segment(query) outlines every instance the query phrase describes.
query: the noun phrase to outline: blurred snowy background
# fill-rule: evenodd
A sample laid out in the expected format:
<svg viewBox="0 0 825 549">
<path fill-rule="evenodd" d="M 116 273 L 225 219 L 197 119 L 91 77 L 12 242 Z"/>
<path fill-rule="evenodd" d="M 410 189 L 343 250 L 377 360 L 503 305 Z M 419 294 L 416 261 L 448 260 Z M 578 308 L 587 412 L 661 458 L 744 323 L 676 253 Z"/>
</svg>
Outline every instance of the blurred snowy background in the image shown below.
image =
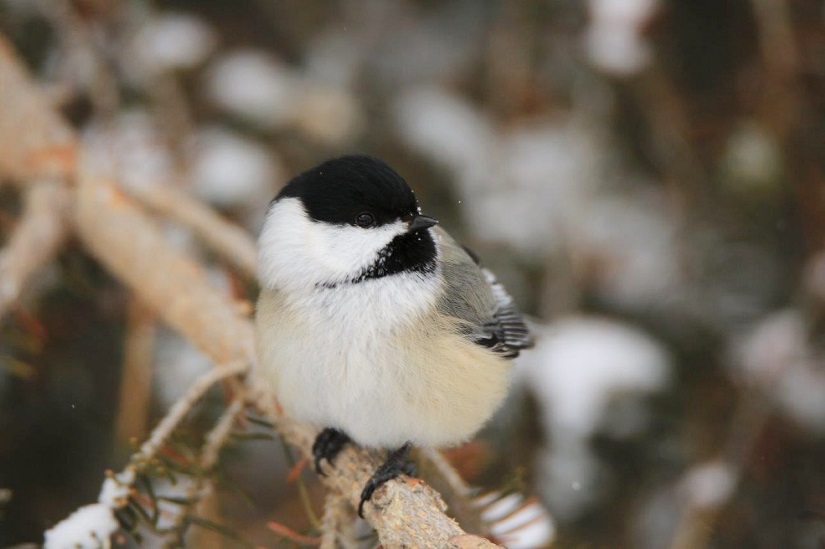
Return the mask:
<svg viewBox="0 0 825 549">
<path fill-rule="evenodd" d="M 825 153 L 825 6 L 821 0 L 339 0 L 217 1 L 0 0 L 0 26 L 85 140 L 95 144 L 99 162 L 134 186 L 162 184 L 183 187 L 256 235 L 268 202 L 290 176 L 330 156 L 357 151 L 380 156 L 396 168 L 417 192 L 424 209 L 481 256 L 535 321 L 538 345 L 517 364 L 512 399 L 479 440 L 450 453 L 470 483 L 491 489 L 513 484 L 544 501 L 553 516 L 558 547 L 825 547 Z M 110 277 L 76 246 L 42 276 L 40 296 L 0 324 L 0 546 L 42 539 L 42 531 L 98 495 L 103 470 L 121 468 L 133 445 L 209 363 L 175 334 L 153 323 Z M 233 528 L 258 544 L 278 547 L 278 539 L 263 526 L 271 518 L 300 530 L 305 523 L 294 485 L 284 484 L 288 465 L 277 442 L 240 443 L 225 459 L 224 515 Z M 140 410 L 124 410 L 120 375 L 130 356 L 123 344 L 148 325 L 151 384 Z M 255 284 L 232 274 L 180 229 L 168 227 L 170 238 L 213 264 L 215 283 L 252 300 Z M 0 244 L 19 213 L 17 197 L 0 187 Z"/>
</svg>

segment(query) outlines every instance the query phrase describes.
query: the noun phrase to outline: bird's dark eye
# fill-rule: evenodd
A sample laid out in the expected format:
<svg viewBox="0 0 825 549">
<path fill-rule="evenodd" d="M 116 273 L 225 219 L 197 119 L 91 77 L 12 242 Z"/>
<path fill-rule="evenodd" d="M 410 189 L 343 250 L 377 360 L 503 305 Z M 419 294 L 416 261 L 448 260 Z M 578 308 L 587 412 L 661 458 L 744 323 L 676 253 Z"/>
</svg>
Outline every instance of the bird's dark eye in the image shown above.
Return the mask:
<svg viewBox="0 0 825 549">
<path fill-rule="evenodd" d="M 359 227 L 364 228 L 371 227 L 374 223 L 374 218 L 372 214 L 365 212 L 360 214 L 356 218 L 356 223 Z"/>
</svg>

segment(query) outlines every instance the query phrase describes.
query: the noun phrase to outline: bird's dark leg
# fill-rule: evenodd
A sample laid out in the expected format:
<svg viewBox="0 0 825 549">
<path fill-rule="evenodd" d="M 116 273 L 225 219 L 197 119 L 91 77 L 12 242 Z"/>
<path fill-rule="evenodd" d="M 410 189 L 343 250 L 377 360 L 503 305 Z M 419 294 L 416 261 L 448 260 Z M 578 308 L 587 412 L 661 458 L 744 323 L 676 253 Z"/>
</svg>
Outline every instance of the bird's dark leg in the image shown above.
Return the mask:
<svg viewBox="0 0 825 549">
<path fill-rule="evenodd" d="M 315 468 L 318 474 L 324 475 L 321 466 L 321 461 L 325 459 L 331 464 L 344 445 L 352 441 L 347 434 L 340 430 L 332 428 L 326 428 L 319 433 L 314 442 L 312 448 L 314 459 Z"/>
<path fill-rule="evenodd" d="M 375 490 L 388 481 L 398 477 L 402 473 L 411 476 L 416 476 L 416 468 L 414 463 L 408 459 L 411 446 L 409 442 L 389 454 L 387 460 L 380 466 L 376 470 L 365 486 L 362 492 L 358 508 L 358 513 L 359 517 L 363 518 L 363 507 L 365 503 L 370 500 Z"/>
</svg>

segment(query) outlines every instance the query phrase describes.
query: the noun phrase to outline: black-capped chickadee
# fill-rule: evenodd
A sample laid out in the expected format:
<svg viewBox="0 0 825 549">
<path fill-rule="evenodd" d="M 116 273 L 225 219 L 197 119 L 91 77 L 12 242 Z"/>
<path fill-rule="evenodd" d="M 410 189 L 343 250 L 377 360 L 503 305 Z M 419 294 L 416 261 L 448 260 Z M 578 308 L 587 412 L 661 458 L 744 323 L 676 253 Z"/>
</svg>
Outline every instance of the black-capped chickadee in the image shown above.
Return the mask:
<svg viewBox="0 0 825 549">
<path fill-rule="evenodd" d="M 359 515 L 377 487 L 402 473 L 415 474 L 407 456 L 411 445 L 438 447 L 458 443 L 470 437 L 489 419 L 507 392 L 510 360 L 533 343 L 527 328 L 502 285 L 429 217 L 421 214 L 416 197 L 403 178 L 383 162 L 369 156 L 348 156 L 324 162 L 292 179 L 271 203 L 259 240 L 259 274 L 261 290 L 256 317 L 259 368 L 257 374 L 271 386 L 285 412 L 322 430 L 312 447 L 318 472 L 323 458 L 331 462 L 344 444 L 351 441 L 367 447 L 392 449 L 386 462 L 378 468 L 362 492 Z"/>
</svg>

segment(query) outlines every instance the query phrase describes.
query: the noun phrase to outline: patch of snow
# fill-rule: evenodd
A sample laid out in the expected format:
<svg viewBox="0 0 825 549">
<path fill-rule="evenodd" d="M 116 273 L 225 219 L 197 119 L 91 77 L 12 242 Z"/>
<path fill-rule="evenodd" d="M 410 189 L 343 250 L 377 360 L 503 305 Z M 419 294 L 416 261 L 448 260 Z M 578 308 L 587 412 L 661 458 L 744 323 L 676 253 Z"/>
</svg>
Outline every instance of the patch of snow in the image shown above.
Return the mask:
<svg viewBox="0 0 825 549">
<path fill-rule="evenodd" d="M 110 536 L 119 529 L 119 525 L 111 508 L 106 505 L 98 503 L 85 506 L 78 509 L 68 517 L 45 532 L 44 549 L 98 549 L 102 547 L 110 547 Z"/>
<path fill-rule="evenodd" d="M 214 30 L 202 19 L 194 15 L 181 12 L 165 12 L 164 14 L 148 21 L 138 32 L 133 45 L 137 60 L 149 71 L 192 69 L 202 64 L 215 48 L 217 40 Z"/>
<path fill-rule="evenodd" d="M 150 114 L 145 111 L 136 109 L 124 112 L 108 123 L 91 125 L 83 132 L 83 140 L 87 144 L 83 158 L 84 168 L 96 174 L 115 178 L 125 185 L 139 186 L 153 184 L 160 184 L 170 181 L 173 175 L 174 162 L 170 152 L 163 144 L 163 140 Z"/>
<path fill-rule="evenodd" d="M 643 332 L 614 321 L 589 318 L 570 318 L 545 327 L 535 327 L 536 348 L 518 361 L 516 380 L 532 390 L 538 402 L 543 425 L 548 432 L 549 444 L 538 457 L 537 466 L 544 495 L 554 514 L 565 519 L 575 518 L 597 501 L 603 481 L 601 469 L 589 446 L 590 437 L 604 425 L 606 414 L 616 399 L 631 399 L 663 389 L 669 380 L 670 364 L 664 348 Z M 646 425 L 643 416 L 621 425 L 618 430 L 624 437 L 635 434 Z"/>
<path fill-rule="evenodd" d="M 562 122 L 546 122 L 541 124 L 521 127 L 502 137 L 495 147 L 497 153 L 478 160 L 476 171 L 467 171 L 458 181 L 462 199 L 466 204 L 466 216 L 471 229 L 481 238 L 490 242 L 505 244 L 527 256 L 543 257 L 561 246 L 568 232 L 577 225 L 586 210 L 586 206 L 599 179 L 593 160 L 598 145 L 575 125 Z"/>
<path fill-rule="evenodd" d="M 601 195 L 588 202 L 587 214 L 580 216 L 577 224 L 570 223 L 567 248 L 572 259 L 600 293 L 609 300 L 626 306 L 641 303 L 646 304 L 654 301 L 661 304 L 667 299 L 677 297 L 681 279 L 679 265 L 676 224 L 668 212 L 662 196 L 653 194 L 645 195 L 626 193 L 620 196 Z"/>
<path fill-rule="evenodd" d="M 588 5 L 591 16 L 594 20 L 607 23 L 629 25 L 637 25 L 650 19 L 658 6 L 659 0 L 589 0 Z"/>
<path fill-rule="evenodd" d="M 525 504 L 524 496 L 519 493 L 512 493 L 492 503 L 500 494 L 490 493 L 474 501 L 477 506 L 486 508 L 481 512 L 481 518 L 491 524 L 491 533 L 511 549 L 526 549 L 545 546 L 552 542 L 555 537 L 555 525 L 548 512 L 540 502 L 536 500 L 529 501 Z"/>
<path fill-rule="evenodd" d="M 360 104 L 354 96 L 345 90 L 323 81 L 315 82 L 262 51 L 252 50 L 236 50 L 220 57 L 207 73 L 205 86 L 208 98 L 219 107 L 259 129 L 271 131 L 289 127 L 295 128 L 310 138 L 325 144 L 339 146 L 357 137 L 364 127 L 364 115 Z"/>
<path fill-rule="evenodd" d="M 195 487 L 198 480 L 191 476 L 175 472 L 173 481 L 167 477 L 153 479 L 153 488 L 158 497 L 158 511 L 159 519 L 156 528 L 160 531 L 172 527 L 178 519 L 180 514 L 187 512 L 185 506 L 170 500 L 177 498 L 180 499 L 190 499 L 193 494 L 197 494 Z"/>
<path fill-rule="evenodd" d="M 738 475 L 735 468 L 729 464 L 721 461 L 714 461 L 694 467 L 687 472 L 680 485 L 680 491 L 692 505 L 701 508 L 713 507 L 724 503 L 732 494 L 738 480 Z"/>
<path fill-rule="evenodd" d="M 290 69 L 273 57 L 262 51 L 254 50 L 237 50 L 224 54 L 216 60 L 207 73 L 205 87 L 208 97 L 219 107 L 245 121 L 260 128 L 269 130 L 276 129 L 283 125 L 290 115 L 290 111 L 300 97 L 301 91 L 297 77 Z"/>
<path fill-rule="evenodd" d="M 509 246 L 527 257 L 545 257 L 562 246 L 565 241 L 589 215 L 589 206 L 604 178 L 600 159 L 604 157 L 604 145 L 599 135 L 580 122 L 563 120 L 535 120 L 504 131 L 496 127 L 490 118 L 464 99 L 438 87 L 424 86 L 413 89 L 400 97 L 393 106 L 394 122 L 402 140 L 413 149 L 449 171 L 456 184 L 470 230 L 480 239 Z"/>
<path fill-rule="evenodd" d="M 725 181 L 730 184 L 735 184 L 740 192 L 747 193 L 757 191 L 777 189 L 783 168 L 783 155 L 778 139 L 764 127 L 755 121 L 749 121 L 739 124 L 731 134 L 725 148 L 725 155 L 722 161 L 723 170 L 727 176 Z"/>
<path fill-rule="evenodd" d="M 523 500 L 522 496 L 516 492 L 499 499 L 493 503 L 488 505 L 481 514 L 482 519 L 489 522 L 494 522 L 506 516 L 516 510 Z M 494 494 L 493 499 L 496 498 Z"/>
<path fill-rule="evenodd" d="M 550 426 L 583 436 L 593 434 L 600 425 L 611 399 L 621 396 L 659 391 L 666 385 L 669 375 L 669 362 L 663 347 L 643 332 L 614 321 L 589 318 L 571 318 L 537 330 L 536 348 L 520 364 L 526 381 L 538 396 L 546 413 L 545 418 Z"/>
<path fill-rule="evenodd" d="M 610 25 L 602 24 L 592 24 L 585 33 L 585 49 L 593 65 L 605 72 L 621 76 L 629 76 L 639 72 L 649 65 L 653 57 L 651 46 L 634 32 Z"/>
<path fill-rule="evenodd" d="M 429 158 L 453 171 L 456 176 L 468 170 L 476 164 L 490 158 L 495 149 L 496 139 L 492 122 L 482 113 L 469 104 L 465 99 L 440 88 L 428 86 L 413 89 L 401 95 L 393 107 L 394 121 L 402 137 L 411 147 Z"/>
<path fill-rule="evenodd" d="M 772 386 L 782 371 L 790 366 L 807 360 L 807 346 L 804 321 L 797 311 L 787 310 L 772 315 L 760 322 L 746 338 L 735 348 L 737 368 L 734 373 L 743 377 L 746 381 L 768 386 Z"/>
<path fill-rule="evenodd" d="M 276 185 L 285 178 L 284 169 L 276 159 L 260 143 L 243 137 L 228 130 L 216 128 L 208 128 L 198 132 L 195 141 L 193 162 L 191 174 L 193 192 L 203 200 L 222 207 L 247 206 L 255 206 L 262 203 L 267 205 L 273 196 Z"/>
<path fill-rule="evenodd" d="M 98 498 L 98 502 L 111 508 L 117 508 L 123 506 L 128 498 L 131 486 L 135 481 L 135 469 L 128 467 L 125 471 L 113 477 L 107 478 L 103 484 Z"/>
<path fill-rule="evenodd" d="M 819 433 L 825 433 L 825 372 L 820 368 L 816 369 L 809 364 L 804 367 L 792 368 L 783 375 L 776 386 L 775 397 L 783 410 L 798 422 L 810 429 Z"/>
<path fill-rule="evenodd" d="M 756 384 L 766 390 L 784 413 L 805 427 L 817 432 L 825 432 L 825 400 L 822 396 L 825 392 L 825 373 L 808 340 L 806 322 L 799 311 L 790 309 L 773 314 L 758 324 L 734 349 L 734 369 L 732 373 L 747 382 Z"/>
<path fill-rule="evenodd" d="M 590 15 L 590 23 L 585 33 L 584 41 L 585 49 L 592 63 L 603 71 L 620 76 L 628 76 L 639 72 L 649 65 L 653 56 L 652 49 L 642 34 L 643 27 L 653 16 L 658 6 L 658 0 L 590 0 L 588 4 Z"/>
</svg>

